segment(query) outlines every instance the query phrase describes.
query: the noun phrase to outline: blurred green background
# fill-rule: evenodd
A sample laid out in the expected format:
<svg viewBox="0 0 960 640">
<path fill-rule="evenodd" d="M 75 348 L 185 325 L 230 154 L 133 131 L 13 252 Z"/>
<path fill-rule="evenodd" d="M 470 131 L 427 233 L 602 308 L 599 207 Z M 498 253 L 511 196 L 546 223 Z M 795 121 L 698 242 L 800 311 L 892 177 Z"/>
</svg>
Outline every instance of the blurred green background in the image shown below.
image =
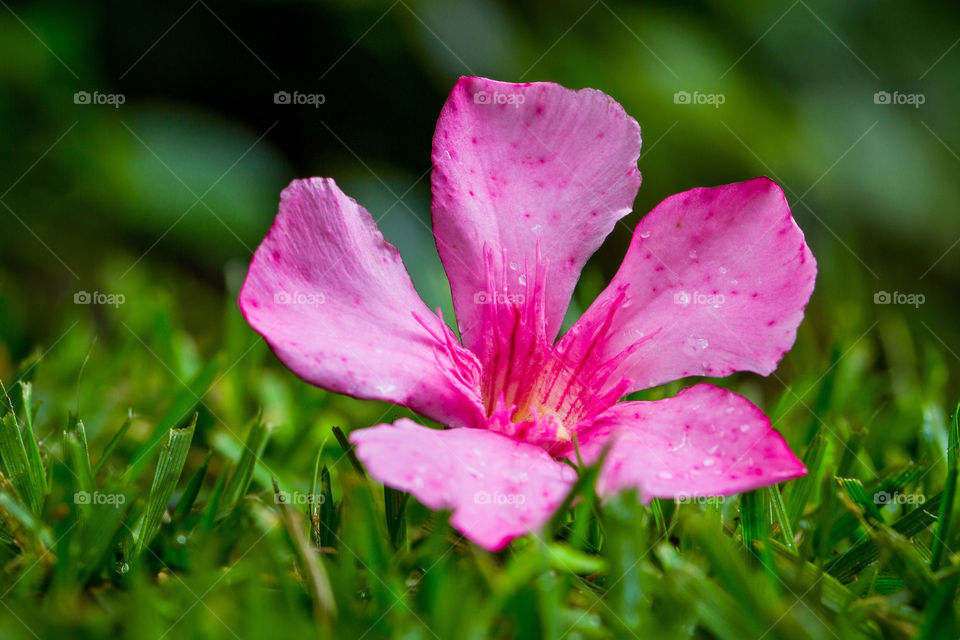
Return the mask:
<svg viewBox="0 0 960 640">
<path fill-rule="evenodd" d="M 24 359 L 58 350 L 79 368 L 85 357 L 108 364 L 111 343 L 139 341 L 179 377 L 190 376 L 224 344 L 223 308 L 230 308 L 252 252 L 271 223 L 280 190 L 294 177 L 329 175 L 376 216 L 387 238 L 398 246 L 427 304 L 451 307 L 429 228 L 429 155 L 433 126 L 446 95 L 459 75 L 482 75 L 509 81 L 551 80 L 572 88 L 597 87 L 621 102 L 643 127 L 642 186 L 634 210 L 588 265 L 572 313 L 586 305 L 616 270 L 637 219 L 663 198 L 681 190 L 768 175 L 780 182 L 820 264 L 819 281 L 797 347 L 780 375 L 789 380 L 791 361 L 822 372 L 835 345 L 861 353 L 862 367 L 887 368 L 893 353 L 905 364 L 939 372 L 936 391 L 899 373 L 917 392 L 956 397 L 958 327 L 955 302 L 960 276 L 958 91 L 960 12 L 956 7 L 888 2 L 546 2 L 442 1 L 248 2 L 202 0 L 141 6 L 119 2 L 25 2 L 0 6 L 0 133 L 5 151 L 0 160 L 0 379 L 11 380 Z M 95 411 L 113 415 L 144 398 L 110 397 L 94 387 Z M 123 294 L 119 308 L 74 304 L 77 292 Z M 922 306 L 874 304 L 879 291 L 923 295 Z M 278 91 L 323 95 L 320 105 L 276 104 Z M 677 92 L 719 96 L 722 104 L 684 104 Z M 233 330 L 258 353 L 265 351 L 251 331 L 236 323 Z"/>
</svg>

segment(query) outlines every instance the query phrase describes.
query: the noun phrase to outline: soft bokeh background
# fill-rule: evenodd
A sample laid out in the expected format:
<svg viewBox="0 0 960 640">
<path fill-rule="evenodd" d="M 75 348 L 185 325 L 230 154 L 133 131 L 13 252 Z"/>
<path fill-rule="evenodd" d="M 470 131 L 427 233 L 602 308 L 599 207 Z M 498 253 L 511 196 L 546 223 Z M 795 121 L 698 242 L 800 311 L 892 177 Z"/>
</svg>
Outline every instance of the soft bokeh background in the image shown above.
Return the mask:
<svg viewBox="0 0 960 640">
<path fill-rule="evenodd" d="M 921 418 L 942 422 L 942 405 L 957 395 L 958 337 L 956 293 L 960 279 L 958 84 L 960 17 L 956 8 L 893 2 L 559 2 L 400 0 L 396 2 L 248 2 L 204 0 L 150 4 L 41 0 L 0 6 L 0 203 L 0 378 L 8 382 L 46 353 L 57 353 L 61 368 L 38 366 L 29 373 L 78 390 L 75 397 L 39 395 L 55 415 L 81 405 L 94 431 L 132 406 L 148 415 L 167 405 L 169 392 L 221 354 L 220 372 L 273 358 L 240 319 L 233 300 L 252 252 L 271 223 L 280 190 L 295 176 L 329 175 L 375 215 L 388 239 L 397 245 L 426 302 L 449 308 L 449 294 L 429 230 L 429 154 L 434 122 L 448 91 L 460 74 L 600 88 L 622 103 L 643 127 L 642 186 L 634 210 L 587 267 L 573 309 L 582 309 L 615 272 L 637 219 L 667 195 L 697 186 L 717 185 L 765 174 L 780 182 L 820 264 L 819 282 L 796 348 L 773 379 L 744 376 L 736 383 L 770 410 L 778 397 L 781 412 L 814 405 L 812 390 L 829 371 L 846 396 L 856 397 L 858 376 L 868 370 L 917 403 L 894 399 L 881 418 L 892 432 L 915 430 Z M 286 397 L 290 374 L 275 366 L 276 379 L 236 379 L 235 385 L 256 384 L 258 401 L 278 423 L 294 419 L 282 408 L 302 406 Z M 75 305 L 77 292 L 124 295 L 120 307 Z M 320 106 L 275 104 L 277 91 L 323 94 Z M 335 420 L 355 427 L 377 417 L 346 401 Z M 110 366 L 118 345 L 142 352 L 143 369 Z M 923 295 L 920 306 L 874 304 L 879 291 Z M 124 392 L 123 381 L 155 376 L 156 397 Z M 680 92 L 720 95 L 720 105 L 677 103 Z M 879 405 L 836 419 L 868 424 Z M 78 104 L 77 91 L 123 104 Z M 908 104 L 878 104 L 874 94 L 884 92 Z M 75 383 L 82 363 L 89 357 L 85 383 Z M 239 412 L 220 421 L 240 423 L 251 416 Z"/>
</svg>

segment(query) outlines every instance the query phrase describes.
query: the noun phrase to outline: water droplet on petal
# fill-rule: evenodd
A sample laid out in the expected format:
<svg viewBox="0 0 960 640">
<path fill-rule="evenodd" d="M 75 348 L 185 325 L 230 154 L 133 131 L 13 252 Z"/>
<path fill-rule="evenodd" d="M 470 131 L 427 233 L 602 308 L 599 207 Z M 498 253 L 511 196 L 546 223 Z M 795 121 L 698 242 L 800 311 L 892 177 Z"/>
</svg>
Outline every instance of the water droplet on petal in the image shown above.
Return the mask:
<svg viewBox="0 0 960 640">
<path fill-rule="evenodd" d="M 688 356 L 693 357 L 707 349 L 709 345 L 708 340 L 704 338 L 699 338 L 691 335 L 686 338 L 682 346 L 682 351 Z"/>
<path fill-rule="evenodd" d="M 708 457 L 704 459 L 702 464 L 707 467 L 713 466 L 716 462 L 715 458 L 711 457 Z"/>
<path fill-rule="evenodd" d="M 644 239 L 649 238 L 651 234 L 651 232 L 649 231 L 644 231 L 640 233 L 640 237 Z"/>
<path fill-rule="evenodd" d="M 693 259 L 695 259 L 697 256 L 697 251 L 695 250 L 691 250 L 689 253 L 689 257 Z"/>
</svg>

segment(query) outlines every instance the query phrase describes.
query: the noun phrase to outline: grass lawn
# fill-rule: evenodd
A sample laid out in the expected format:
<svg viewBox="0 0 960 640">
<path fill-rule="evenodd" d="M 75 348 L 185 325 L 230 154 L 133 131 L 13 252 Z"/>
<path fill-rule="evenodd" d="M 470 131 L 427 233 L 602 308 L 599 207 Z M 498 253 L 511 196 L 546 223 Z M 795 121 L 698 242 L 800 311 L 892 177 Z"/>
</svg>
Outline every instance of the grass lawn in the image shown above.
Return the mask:
<svg viewBox="0 0 960 640">
<path fill-rule="evenodd" d="M 0 452 L 4 468 L 0 493 L 0 638 L 242 638 L 286 636 L 436 638 L 957 638 L 956 595 L 960 574 L 956 525 L 957 422 L 947 390 L 947 355 L 930 336 L 914 336 L 900 312 L 803 324 L 796 347 L 771 378 L 746 375 L 722 381 L 760 404 L 811 471 L 800 480 L 730 498 L 639 504 L 630 492 L 600 504 L 591 490 L 596 469 L 586 467 L 568 502 L 546 529 L 493 554 L 463 540 L 438 513 L 369 479 L 344 443 L 349 430 L 411 414 L 405 410 L 330 394 L 305 385 L 280 365 L 227 299 L 220 344 L 196 344 L 176 310 L 176 301 L 145 277 L 123 305 L 95 307 L 63 325 L 63 334 L 5 375 Z M 634 397 L 654 398 L 674 394 L 686 381 Z M 815 296 L 812 317 L 824 312 L 822 297 Z"/>
</svg>

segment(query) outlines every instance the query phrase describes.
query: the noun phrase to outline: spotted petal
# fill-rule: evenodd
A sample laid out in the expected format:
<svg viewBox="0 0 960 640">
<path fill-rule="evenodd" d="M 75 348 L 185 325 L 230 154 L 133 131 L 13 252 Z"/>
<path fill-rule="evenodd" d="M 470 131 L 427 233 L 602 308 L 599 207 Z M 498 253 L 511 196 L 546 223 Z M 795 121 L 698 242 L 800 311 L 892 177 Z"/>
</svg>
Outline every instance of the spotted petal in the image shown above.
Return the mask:
<svg viewBox="0 0 960 640">
<path fill-rule="evenodd" d="M 402 419 L 391 425 L 381 425 L 353 432 L 349 438 L 356 446 L 356 453 L 372 477 L 391 487 L 409 492 L 430 509 L 452 509 L 451 524 L 469 539 L 489 550 L 499 550 L 514 538 L 536 530 L 545 523 L 560 504 L 575 480 L 575 474 L 570 467 L 554 460 L 542 448 L 482 429 L 456 429 L 440 431 L 421 426 L 407 419 Z"/>
<path fill-rule="evenodd" d="M 501 329 L 485 307 L 495 304 L 508 307 L 500 316 L 515 315 L 524 319 L 525 330 L 540 335 L 550 344 L 558 332 L 579 274 L 588 257 L 597 249 L 619 219 L 629 212 L 641 180 L 636 166 L 641 144 L 639 125 L 612 98 L 595 89 L 570 90 L 553 83 L 510 84 L 481 78 L 460 78 L 441 112 L 433 142 L 433 221 L 438 250 L 450 281 L 463 344 L 482 356 L 480 346 Z"/>
<path fill-rule="evenodd" d="M 693 189 L 667 198 L 639 222 L 621 268 L 610 284 L 560 342 L 561 348 L 588 361 L 587 367 L 607 376 L 603 388 L 611 388 L 629 378 L 629 390 L 646 388 L 687 376 L 725 376 L 740 369 L 768 375 L 793 343 L 814 285 L 817 266 L 801 231 L 795 223 L 781 189 L 767 178 L 758 179 L 714 188 Z"/>
<path fill-rule="evenodd" d="M 581 436 L 581 455 L 588 461 L 594 461 L 606 445 L 611 447 L 598 480 L 598 492 L 607 495 L 626 488 L 638 488 L 646 502 L 655 497 L 674 498 L 730 495 L 781 482 L 804 475 L 807 471 L 760 409 L 741 396 L 711 384 L 698 384 L 669 399 L 651 402 L 621 402 L 596 418 L 594 422 Z"/>
<path fill-rule="evenodd" d="M 359 397 L 394 402 L 451 426 L 477 426 L 485 420 L 479 396 L 479 369 L 474 355 L 461 347 L 442 321 L 428 310 L 415 291 L 396 249 L 384 240 L 370 214 L 342 192 L 330 178 L 295 181 L 282 193 L 279 213 L 269 233 L 255 253 L 238 302 L 249 324 L 265 338 L 279 358 L 303 379 L 322 388 Z"/>
</svg>

